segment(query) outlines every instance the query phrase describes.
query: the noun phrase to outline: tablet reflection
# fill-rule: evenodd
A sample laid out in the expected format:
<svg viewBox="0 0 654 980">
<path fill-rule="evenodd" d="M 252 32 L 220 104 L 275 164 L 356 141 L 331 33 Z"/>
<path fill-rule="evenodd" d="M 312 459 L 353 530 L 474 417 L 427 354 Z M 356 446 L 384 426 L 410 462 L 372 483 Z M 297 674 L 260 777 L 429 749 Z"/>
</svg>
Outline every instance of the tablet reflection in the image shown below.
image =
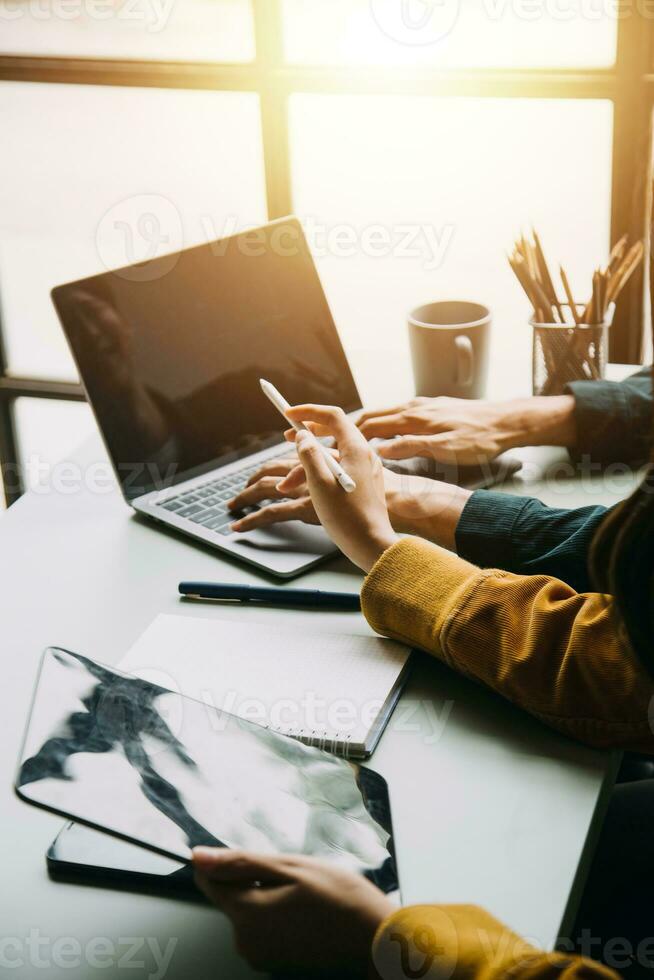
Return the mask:
<svg viewBox="0 0 654 980">
<path fill-rule="evenodd" d="M 392 853 L 390 815 L 385 781 L 370 770 L 179 695 L 136 677 L 127 675 L 70 652 L 51 648 L 44 655 L 16 787 L 25 799 L 186 860 L 195 845 L 242 847 L 262 852 L 302 853 L 327 858 L 367 876 L 388 892 L 398 889 Z"/>
</svg>

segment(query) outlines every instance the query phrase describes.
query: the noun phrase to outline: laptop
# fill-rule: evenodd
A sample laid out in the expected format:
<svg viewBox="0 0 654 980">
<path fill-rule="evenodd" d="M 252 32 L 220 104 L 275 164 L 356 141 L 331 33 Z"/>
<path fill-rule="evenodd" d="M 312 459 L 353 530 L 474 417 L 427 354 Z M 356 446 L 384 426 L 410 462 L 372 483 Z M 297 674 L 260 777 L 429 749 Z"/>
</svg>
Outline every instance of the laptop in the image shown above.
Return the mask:
<svg viewBox="0 0 654 980">
<path fill-rule="evenodd" d="M 284 420 L 261 391 L 259 378 L 271 380 L 292 405 L 304 402 L 339 404 L 349 415 L 362 409 L 361 401 L 299 221 L 291 217 L 233 236 L 54 288 L 52 298 L 126 501 L 138 513 L 279 577 L 293 577 L 337 551 L 323 529 L 294 521 L 237 535 L 229 530 L 234 517 L 226 505 L 266 461 L 289 454 L 292 448 L 283 440 Z M 421 458 L 384 464 L 400 473 L 427 476 L 475 489 L 508 478 L 521 464 L 507 454 L 479 467 L 456 467 Z"/>
<path fill-rule="evenodd" d="M 291 452 L 283 438 L 284 420 L 260 390 L 259 377 L 267 377 L 292 404 L 307 402 L 338 404 L 349 414 L 361 409 L 361 401 L 300 224 L 295 218 L 285 218 L 251 231 L 54 288 L 52 298 L 126 501 L 138 513 L 277 576 L 295 576 L 336 551 L 323 529 L 295 521 L 242 534 L 231 533 L 227 502 L 267 460 Z"/>
</svg>

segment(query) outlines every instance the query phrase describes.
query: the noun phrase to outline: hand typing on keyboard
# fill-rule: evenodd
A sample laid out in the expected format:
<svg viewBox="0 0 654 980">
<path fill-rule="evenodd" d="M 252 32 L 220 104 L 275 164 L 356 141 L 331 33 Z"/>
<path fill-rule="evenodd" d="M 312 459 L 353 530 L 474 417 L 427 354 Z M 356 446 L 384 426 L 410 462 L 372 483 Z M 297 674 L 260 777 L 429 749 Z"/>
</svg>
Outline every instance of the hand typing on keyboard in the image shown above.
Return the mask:
<svg viewBox="0 0 654 980">
<path fill-rule="evenodd" d="M 258 466 L 251 466 L 228 475 L 219 477 L 185 491 L 165 500 L 160 506 L 207 529 L 223 535 L 228 535 L 232 533 L 230 525 L 234 516 L 227 503 L 243 488 L 247 481 L 257 470 Z"/>
<path fill-rule="evenodd" d="M 319 524 L 305 484 L 301 483 L 283 496 L 277 489 L 277 484 L 299 464 L 296 457 L 271 460 L 256 469 L 250 476 L 245 487 L 228 501 L 229 509 L 235 513 L 252 508 L 256 508 L 231 524 L 231 530 L 242 532 L 296 519 L 308 524 Z"/>
<path fill-rule="evenodd" d="M 299 519 L 307 523 L 318 523 L 304 487 L 299 487 L 295 499 L 291 500 L 280 495 L 275 485 L 297 465 L 297 458 L 270 460 L 262 466 L 258 464 L 208 481 L 166 499 L 158 505 L 175 514 L 218 534 L 229 535 L 234 530 L 241 532 L 285 521 Z"/>
<path fill-rule="evenodd" d="M 469 490 L 440 481 L 419 476 L 401 475 L 385 468 L 383 473 L 388 513 L 395 532 L 418 535 L 450 550 L 455 550 L 455 531 L 464 508 L 471 494 Z M 298 459 L 289 457 L 269 461 L 250 475 L 246 488 L 227 502 L 232 510 L 259 507 L 231 525 L 233 530 L 243 532 L 285 521 L 298 520 L 311 524 L 319 524 Z M 295 469 L 291 483 L 285 484 L 284 495 L 277 489 L 278 483 Z"/>
</svg>

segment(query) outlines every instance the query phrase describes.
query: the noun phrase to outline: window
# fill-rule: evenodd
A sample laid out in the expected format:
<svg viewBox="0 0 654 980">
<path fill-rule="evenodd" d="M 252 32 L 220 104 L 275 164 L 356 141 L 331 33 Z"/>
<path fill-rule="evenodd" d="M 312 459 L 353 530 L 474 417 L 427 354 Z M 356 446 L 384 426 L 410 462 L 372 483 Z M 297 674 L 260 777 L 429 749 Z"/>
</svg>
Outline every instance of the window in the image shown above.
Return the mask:
<svg viewBox="0 0 654 980">
<path fill-rule="evenodd" d="M 0 284 L 8 370 L 16 375 L 75 380 L 76 374 L 49 297 L 52 286 L 167 251 L 224 236 L 249 223 L 265 221 L 266 210 L 257 94 L 95 86 L 7 83 L 0 86 L 0 115 L 12 135 L 0 156 Z"/>
<path fill-rule="evenodd" d="M 602 3 L 585 4 L 585 12 L 580 3 L 535 3 L 498 0 L 442 0 L 431 4 L 423 0 L 315 0 L 283 0 L 285 56 L 291 64 L 355 66 L 363 65 L 446 68 L 517 68 L 608 67 L 614 64 L 616 54 L 617 20 L 602 13 Z"/>
<path fill-rule="evenodd" d="M 406 323 L 408 310 L 434 298 L 469 299 L 489 305 L 494 316 L 492 360 L 514 363 L 520 377 L 529 375 L 531 338 L 522 297 L 506 261 L 505 251 L 528 216 L 538 228 L 550 253 L 564 261 L 572 282 L 587 282 L 609 247 L 612 106 L 602 100 L 520 100 L 411 96 L 294 95 L 290 104 L 292 182 L 295 207 L 303 218 L 344 344 L 354 366 L 379 351 L 398 353 L 395 364 L 411 374 Z M 555 131 L 567 150 L 565 155 L 543 146 L 542 134 Z M 361 393 L 365 402 L 384 400 L 383 390 Z"/>
<path fill-rule="evenodd" d="M 183 4 L 168 0 L 119 0 L 109 3 L 98 0 L 25 0 L 19 4 L 4 0 L 2 49 L 8 53 L 21 55 L 101 58 L 243 62 L 253 61 L 255 54 L 252 12 L 248 0 L 184 0 Z"/>
<path fill-rule="evenodd" d="M 524 304 L 505 266 L 504 253 L 522 224 L 536 223 L 553 258 L 564 258 L 572 279 L 582 279 L 621 233 L 640 238 L 645 232 L 651 134 L 651 40 L 654 22 L 643 4 L 607 4 L 600 0 L 571 0 L 566 4 L 524 0 L 128 0 L 0 0 L 0 110 L 8 133 L 0 160 L 0 461 L 6 476 L 28 454 L 47 454 L 44 433 L 61 400 L 83 398 L 48 297 L 52 285 L 165 250 L 203 241 L 294 211 L 304 220 L 352 364 L 379 351 L 403 350 L 407 309 L 444 293 L 489 302 L 495 317 L 495 357 L 512 358 L 521 370 L 529 353 Z M 643 344 L 643 280 L 633 277 L 612 333 L 612 359 L 636 362 Z M 56 425 L 89 423 L 84 406 L 73 407 Z M 9 503 L 22 492 L 15 480 L 5 488 Z"/>
</svg>

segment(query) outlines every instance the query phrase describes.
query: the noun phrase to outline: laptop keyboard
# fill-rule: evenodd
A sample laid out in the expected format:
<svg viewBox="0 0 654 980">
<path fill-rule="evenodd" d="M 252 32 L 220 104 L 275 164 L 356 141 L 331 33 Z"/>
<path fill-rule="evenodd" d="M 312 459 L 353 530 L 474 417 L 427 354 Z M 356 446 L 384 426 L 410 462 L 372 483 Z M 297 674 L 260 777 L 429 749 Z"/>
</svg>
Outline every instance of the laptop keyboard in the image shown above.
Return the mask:
<svg viewBox="0 0 654 980">
<path fill-rule="evenodd" d="M 250 476 L 262 467 L 260 462 L 254 465 L 194 487 L 157 504 L 158 506 L 205 528 L 222 535 L 231 535 L 230 524 L 237 519 L 235 514 L 228 509 L 227 502 L 243 489 Z M 265 505 L 269 501 L 261 501 L 260 507 Z"/>
</svg>

